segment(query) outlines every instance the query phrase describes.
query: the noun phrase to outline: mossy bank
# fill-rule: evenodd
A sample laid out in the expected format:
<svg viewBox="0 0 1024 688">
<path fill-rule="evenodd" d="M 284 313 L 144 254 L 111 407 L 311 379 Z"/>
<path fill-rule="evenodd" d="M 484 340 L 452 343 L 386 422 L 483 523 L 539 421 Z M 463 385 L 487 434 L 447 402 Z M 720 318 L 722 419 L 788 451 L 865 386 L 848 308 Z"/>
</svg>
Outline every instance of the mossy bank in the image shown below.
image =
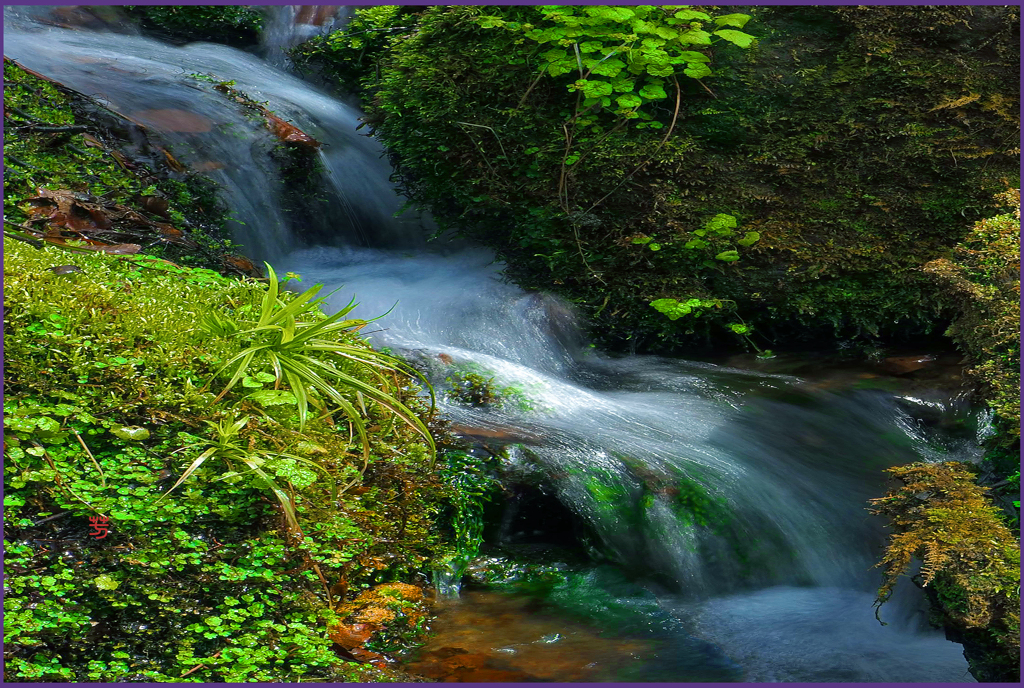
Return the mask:
<svg viewBox="0 0 1024 688">
<path fill-rule="evenodd" d="M 683 353 L 706 347 L 793 347 L 807 342 L 911 340 L 931 331 L 941 332 L 951 314 L 936 303 L 934 281 L 920 270 L 927 261 L 946 256 L 978 219 L 1000 212 L 994 195 L 1018 184 L 1017 8 L 779 7 L 662 8 L 632 9 L 444 6 L 413 13 L 395 8 L 357 9 L 350 36 L 339 32 L 301 45 L 294 54 L 301 65 L 362 94 L 368 122 L 393 156 L 410 199 L 430 209 L 440 221 L 494 247 L 508 264 L 507 273 L 524 287 L 556 291 L 576 303 L 604 344 L 641 350 Z"/>
<path fill-rule="evenodd" d="M 271 368 L 255 370 L 219 401 L 213 402 L 227 381 L 217 371 L 246 345 L 237 338 L 215 336 L 196 325 L 214 311 L 245 326 L 256 323 L 268 286 L 176 266 L 144 256 L 125 258 L 75 253 L 5 240 L 5 452 L 6 676 L 8 680 L 293 681 L 368 678 L 333 652 L 327 626 L 342 619 L 333 610 L 374 584 L 398 580 L 425 582 L 430 560 L 447 552 L 435 520 L 447 491 L 431 471 L 432 451 L 421 435 L 366 397 L 367 458 L 344 416 L 320 412 L 299 432 L 298 407 L 286 391 L 273 392 Z M 390 394 L 419 408 L 418 387 L 400 377 Z M 375 371 L 353 364 L 347 372 L 372 384 L 381 384 Z M 109 519 L 109 533 L 100 538 L 90 526 L 95 518 Z M 368 351 L 354 331 L 338 337 Z"/>
<path fill-rule="evenodd" d="M 361 321 L 329 319 L 307 298 L 241 275 L 255 273 L 219 236 L 225 216 L 209 183 L 176 167 L 172 150 L 87 98 L 5 62 L 5 104 L 4 385 L 5 679 L 11 681 L 385 681 L 411 678 L 388 669 L 381 655 L 417 641 L 425 625 L 422 594 L 385 595 L 396 580 L 423 586 L 435 562 L 455 555 L 445 538 L 458 494 L 433 471 L 435 447 L 423 423 L 430 419 L 429 400 L 401 362 L 373 352 L 358 333 Z M 299 393 L 300 377 L 284 378 L 267 357 L 236 358 L 275 335 L 261 326 L 284 325 L 324 339 L 348 359 L 321 360 L 321 375 L 335 369 L 334 392 Z M 373 613 L 355 646 L 345 634 L 346 620 Z"/>
</svg>

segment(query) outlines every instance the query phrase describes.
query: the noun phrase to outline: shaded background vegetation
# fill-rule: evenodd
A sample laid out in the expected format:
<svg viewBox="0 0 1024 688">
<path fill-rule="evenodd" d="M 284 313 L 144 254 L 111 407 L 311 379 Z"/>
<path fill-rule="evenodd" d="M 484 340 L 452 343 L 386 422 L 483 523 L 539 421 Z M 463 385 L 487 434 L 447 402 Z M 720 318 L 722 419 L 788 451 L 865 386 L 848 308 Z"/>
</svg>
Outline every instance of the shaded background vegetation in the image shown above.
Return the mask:
<svg viewBox="0 0 1024 688">
<path fill-rule="evenodd" d="M 740 317 L 763 334 L 760 344 L 859 338 L 910 339 L 943 327 L 950 314 L 934 301 L 934 282 L 920 270 L 926 261 L 946 255 L 975 221 L 998 210 L 992 196 L 1017 184 L 1017 8 L 922 7 L 840 7 L 718 8 L 715 13 L 748 12 L 754 17 L 745 29 L 759 38 L 747 51 L 723 42 L 707 50 L 715 76 L 683 82 L 677 126 L 662 146 L 664 130 L 638 129 L 636 120 L 621 127 L 612 113 L 595 109 L 589 128 L 576 131 L 568 150 L 563 125 L 575 115 L 574 98 L 565 88 L 576 76 L 534 78 L 542 46 L 505 30 L 480 27 L 480 15 L 540 23 L 533 8 L 434 7 L 421 11 L 414 29 L 404 13 L 364 15 L 353 40 L 331 35 L 299 48 L 299 60 L 362 94 L 369 121 L 392 154 L 411 199 L 430 208 L 438 219 L 498 249 L 515 281 L 529 288 L 553 289 L 578 304 L 606 344 L 658 351 L 688 351 L 710 342 L 734 346 L 740 342 L 725 326 Z M 737 217 L 740 231 L 757 231 L 761 240 L 748 248 L 726 239 L 702 249 L 685 248 L 695 231 L 720 212 Z M 672 322 L 649 306 L 653 299 L 719 298 L 723 307 Z M 650 111 L 665 128 L 673 119 L 672 91 Z M 741 259 L 727 264 L 711 258 L 728 249 L 738 249 Z M 560 181 L 566 156 L 577 158 Z"/>
</svg>

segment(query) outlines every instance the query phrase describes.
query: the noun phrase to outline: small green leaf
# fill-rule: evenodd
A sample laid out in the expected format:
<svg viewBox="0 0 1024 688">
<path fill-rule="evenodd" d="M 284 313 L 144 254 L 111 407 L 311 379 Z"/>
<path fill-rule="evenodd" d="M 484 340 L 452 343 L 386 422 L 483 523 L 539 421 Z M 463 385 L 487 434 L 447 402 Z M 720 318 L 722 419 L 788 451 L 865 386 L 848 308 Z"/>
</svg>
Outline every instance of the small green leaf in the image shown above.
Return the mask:
<svg viewBox="0 0 1024 688">
<path fill-rule="evenodd" d="M 710 16 L 703 12 L 687 9 L 676 12 L 673 16 L 676 18 L 686 21 L 695 19 L 710 20 Z"/>
<path fill-rule="evenodd" d="M 742 48 L 748 48 L 754 40 L 754 36 L 743 32 L 730 29 L 722 29 L 714 32 L 714 35 L 718 36 Z"/>
<path fill-rule="evenodd" d="M 748 231 L 743 238 L 737 240 L 737 243 L 742 246 L 750 246 L 757 242 L 760 238 L 760 234 L 755 231 Z"/>
<path fill-rule="evenodd" d="M 248 395 L 247 398 L 263 406 L 268 406 L 294 404 L 296 403 L 296 397 L 291 391 L 285 390 L 259 390 Z"/>
<path fill-rule="evenodd" d="M 751 16 L 746 14 L 729 14 L 716 17 L 712 20 L 719 26 L 731 26 L 742 29 L 751 18 Z"/>
<path fill-rule="evenodd" d="M 97 577 L 93 581 L 97 588 L 101 590 L 114 590 L 118 588 L 120 583 L 108 575 L 104 574 Z"/>
<path fill-rule="evenodd" d="M 639 107 L 643 102 L 641 98 L 631 93 L 617 97 L 616 102 L 621 108 L 632 108 Z"/>
<path fill-rule="evenodd" d="M 716 259 L 726 262 L 731 262 L 739 260 L 740 257 L 737 251 L 733 250 L 729 250 L 720 253 L 715 256 Z"/>
<path fill-rule="evenodd" d="M 111 432 L 118 438 L 129 441 L 142 441 L 150 438 L 150 432 L 145 428 L 137 426 L 119 426 L 111 429 Z"/>
<path fill-rule="evenodd" d="M 712 71 L 706 64 L 698 62 L 692 62 L 694 63 L 689 63 L 686 69 L 684 69 L 684 74 L 695 79 L 700 79 L 711 75 Z"/>
<path fill-rule="evenodd" d="M 705 224 L 705 229 L 721 236 L 726 236 L 733 233 L 733 229 L 738 225 L 735 217 L 727 214 L 717 214 Z"/>
<path fill-rule="evenodd" d="M 639 95 L 649 100 L 667 99 L 667 94 L 661 84 L 657 83 L 649 83 L 639 90 Z"/>
</svg>

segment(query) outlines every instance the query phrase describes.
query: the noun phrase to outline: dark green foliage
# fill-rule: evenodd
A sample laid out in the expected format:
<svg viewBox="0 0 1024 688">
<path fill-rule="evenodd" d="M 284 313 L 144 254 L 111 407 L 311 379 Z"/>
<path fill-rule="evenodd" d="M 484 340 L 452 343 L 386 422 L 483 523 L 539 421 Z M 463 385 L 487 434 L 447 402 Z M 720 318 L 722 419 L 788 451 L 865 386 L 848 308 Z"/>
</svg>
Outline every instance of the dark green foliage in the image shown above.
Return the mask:
<svg viewBox="0 0 1024 688">
<path fill-rule="evenodd" d="M 604 342 L 676 351 L 710 339 L 737 344 L 729 323 L 747 323 L 760 344 L 779 338 L 910 336 L 931 330 L 942 319 L 934 300 L 935 285 L 919 268 L 957 244 L 974 221 L 992 212 L 992 195 L 1017 182 L 1017 8 L 826 7 L 737 8 L 755 17 L 743 29 L 758 38 L 753 47 L 717 46 L 705 50 L 713 76 L 679 80 L 679 111 L 674 83 L 666 81 L 667 98 L 649 101 L 650 121 L 626 118 L 598 102 L 588 109 L 568 89 L 580 76 L 539 74 L 551 47 L 500 27 L 482 28 L 482 16 L 513 24 L 547 26 L 539 8 L 431 7 L 421 14 L 415 29 L 392 35 L 373 72 L 363 75 L 368 119 L 394 156 L 407 192 L 446 226 L 458 228 L 496 248 L 509 265 L 507 273 L 525 287 L 554 289 L 578 304 Z M 726 307 L 671 321 L 648 305 L 660 299 L 718 301 Z M 723 236 L 698 234 L 713 217 L 735 216 L 739 231 Z"/>
<path fill-rule="evenodd" d="M 129 15 L 138 19 L 143 27 L 156 33 L 163 38 L 182 42 L 197 41 L 214 41 L 240 46 L 255 44 L 263 24 L 263 17 L 256 6 L 208 5 L 180 6 L 155 6 L 125 6 L 125 10 Z"/>
<path fill-rule="evenodd" d="M 315 37 L 292 50 L 290 55 L 295 64 L 300 68 L 314 71 L 332 86 L 348 93 L 357 94 L 363 89 L 363 79 L 374 83 L 379 75 L 379 61 L 390 37 L 409 31 L 415 23 L 415 18 L 408 15 L 419 8 L 408 6 L 385 6 L 356 8 L 344 30 Z"/>
</svg>

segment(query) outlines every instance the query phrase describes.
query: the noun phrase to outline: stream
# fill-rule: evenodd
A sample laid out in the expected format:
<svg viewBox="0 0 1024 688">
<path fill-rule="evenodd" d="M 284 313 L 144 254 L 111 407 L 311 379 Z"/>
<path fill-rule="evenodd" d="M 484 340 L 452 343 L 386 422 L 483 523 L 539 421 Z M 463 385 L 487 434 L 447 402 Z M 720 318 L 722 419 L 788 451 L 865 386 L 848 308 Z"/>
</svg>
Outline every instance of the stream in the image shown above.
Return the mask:
<svg viewBox="0 0 1024 688">
<path fill-rule="evenodd" d="M 927 625 L 924 595 L 905 579 L 876 622 L 873 601 L 882 574 L 873 567 L 885 544 L 884 522 L 866 512 L 867 500 L 886 493 L 885 468 L 920 460 L 978 460 L 985 419 L 967 406 L 954 386 L 891 376 L 883 386 L 870 371 L 834 376 L 827 370 L 786 370 L 785 361 L 703 362 L 648 356 L 611 356 L 591 347 L 571 306 L 550 295 L 526 292 L 502 280 L 501 267 L 486 250 L 441 240 L 428 242 L 430 219 L 410 213 L 394 218 L 403 203 L 389 180 L 391 169 L 378 143 L 357 129 L 360 112 L 284 70 L 281 48 L 295 41 L 285 18 L 275 14 L 278 45 L 263 45 L 262 56 L 211 43 L 171 47 L 116 24 L 72 28 L 45 23 L 45 9 L 6 7 L 4 54 L 159 132 L 181 162 L 207 171 L 232 213 L 231 232 L 250 257 L 302 275 L 304 286 L 324 283 L 338 309 L 356 295 L 356 317 L 376 317 L 372 339 L 422 365 L 441 390 L 451 374 L 478 373 L 515 393 L 501 408 L 466 406 L 439 394 L 441 411 L 453 424 L 508 447 L 503 474 L 534 492 L 509 504 L 477 567 L 497 551 L 554 551 L 544 560 L 568 573 L 542 590 L 460 583 L 460 576 L 437 577 L 441 597 L 434 638 L 407 665 L 413 672 L 448 681 L 972 682 L 961 648 Z M 325 216 L 315 220 L 297 217 L 281 206 L 285 185 L 272 155 L 276 141 L 258 119 L 213 87 L 224 80 L 323 143 L 310 192 L 325 196 Z"/>
</svg>

